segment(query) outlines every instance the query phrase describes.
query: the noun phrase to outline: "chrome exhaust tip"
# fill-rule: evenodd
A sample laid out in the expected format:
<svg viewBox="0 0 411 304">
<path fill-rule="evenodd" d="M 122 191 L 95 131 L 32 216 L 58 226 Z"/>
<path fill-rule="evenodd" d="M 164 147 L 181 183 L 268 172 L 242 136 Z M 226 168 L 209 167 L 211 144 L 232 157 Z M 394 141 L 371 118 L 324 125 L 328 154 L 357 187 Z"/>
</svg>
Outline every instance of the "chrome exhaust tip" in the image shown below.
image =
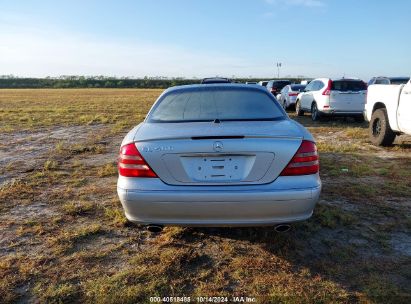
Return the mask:
<svg viewBox="0 0 411 304">
<path fill-rule="evenodd" d="M 150 224 L 146 226 L 146 228 L 149 232 L 154 233 L 159 233 L 163 230 L 163 226 L 154 224 Z"/>
<path fill-rule="evenodd" d="M 292 227 L 288 224 L 280 224 L 276 226 L 275 226 L 274 230 L 277 232 L 286 232 L 290 230 L 291 228 Z"/>
</svg>

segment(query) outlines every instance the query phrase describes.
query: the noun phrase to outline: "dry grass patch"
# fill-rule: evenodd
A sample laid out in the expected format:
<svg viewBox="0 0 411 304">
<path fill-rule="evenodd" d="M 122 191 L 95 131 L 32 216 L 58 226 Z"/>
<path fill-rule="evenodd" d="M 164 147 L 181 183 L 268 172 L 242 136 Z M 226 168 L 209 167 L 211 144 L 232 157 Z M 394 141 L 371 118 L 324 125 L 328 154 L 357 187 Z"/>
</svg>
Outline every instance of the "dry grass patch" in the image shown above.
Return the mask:
<svg viewBox="0 0 411 304">
<path fill-rule="evenodd" d="M 118 172 L 117 169 L 117 165 L 114 163 L 109 163 L 98 169 L 97 174 L 98 177 L 105 177 L 112 176 L 116 176 Z"/>
<path fill-rule="evenodd" d="M 162 90 L 156 89 L 43 89 L 29 89 L 25 90 L 13 89 L 2 89 L 2 93 L 0 96 L 0 119 L 3 123 L 0 126 L 0 132 L 8 132 L 22 130 L 32 130 L 35 128 L 52 126 L 57 125 L 80 125 L 103 124 L 113 125 L 119 131 L 124 130 L 139 121 L 144 117 L 154 100 L 161 94 Z"/>
<path fill-rule="evenodd" d="M 66 203 L 62 205 L 62 210 L 65 214 L 73 216 L 81 216 L 86 214 L 89 213 L 95 209 L 96 209 L 96 205 L 91 202 L 85 201 L 72 201 Z"/>
<path fill-rule="evenodd" d="M 75 244 L 90 237 L 103 233 L 104 231 L 101 225 L 93 223 L 83 227 L 77 227 L 65 228 L 58 233 L 58 235 L 50 236 L 47 241 L 53 249 L 55 253 L 60 254 L 67 252 L 73 248 Z"/>
<path fill-rule="evenodd" d="M 45 284 L 37 283 L 33 290 L 35 294 L 37 294 L 40 299 L 45 302 L 50 303 L 61 303 L 73 301 L 78 293 L 78 286 L 69 283 L 65 283 L 54 285 L 55 284 L 48 285 L 50 284 Z"/>
<path fill-rule="evenodd" d="M 114 226 L 117 226 L 124 227 L 128 222 L 124 214 L 124 212 L 119 203 L 117 206 L 112 206 L 104 207 L 104 214 L 110 221 Z"/>
<path fill-rule="evenodd" d="M 366 128 L 362 128 L 356 127 L 354 128 L 347 128 L 345 131 L 345 136 L 351 139 L 357 139 L 365 142 L 368 141 L 368 129 Z"/>
</svg>

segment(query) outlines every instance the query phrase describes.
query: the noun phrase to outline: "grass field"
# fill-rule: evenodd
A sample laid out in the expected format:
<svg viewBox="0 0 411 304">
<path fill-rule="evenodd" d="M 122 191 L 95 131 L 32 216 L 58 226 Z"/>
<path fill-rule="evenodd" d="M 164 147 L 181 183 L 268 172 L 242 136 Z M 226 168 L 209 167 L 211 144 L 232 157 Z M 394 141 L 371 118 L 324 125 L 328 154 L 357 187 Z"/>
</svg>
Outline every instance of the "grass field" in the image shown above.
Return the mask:
<svg viewBox="0 0 411 304">
<path fill-rule="evenodd" d="M 320 154 L 323 191 L 313 217 L 308 221 L 296 224 L 289 233 L 275 233 L 272 227 L 248 228 L 190 228 L 166 227 L 162 234 L 151 234 L 143 229 L 127 224 L 116 191 L 116 158 L 120 142 L 127 131 L 144 117 L 161 90 L 105 89 L 0 90 L 0 302 L 41 302 L 146 303 L 150 296 L 208 296 L 255 296 L 259 303 L 411 303 L 411 146 L 408 137 L 400 137 L 392 148 L 378 148 L 370 145 L 367 138 L 367 124 L 342 120 L 313 123 L 308 116 L 295 118 L 310 130 L 316 138 Z"/>
</svg>

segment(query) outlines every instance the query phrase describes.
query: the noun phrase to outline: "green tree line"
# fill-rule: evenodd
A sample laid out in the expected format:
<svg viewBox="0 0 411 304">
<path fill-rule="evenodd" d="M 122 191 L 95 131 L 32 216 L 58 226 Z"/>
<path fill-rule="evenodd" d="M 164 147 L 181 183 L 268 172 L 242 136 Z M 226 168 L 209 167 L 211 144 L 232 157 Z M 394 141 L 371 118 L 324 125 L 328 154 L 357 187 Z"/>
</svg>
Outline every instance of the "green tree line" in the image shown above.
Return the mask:
<svg viewBox="0 0 411 304">
<path fill-rule="evenodd" d="M 155 77 L 151 78 L 147 77 L 134 79 L 130 78 L 120 78 L 100 76 L 84 77 L 86 76 L 64 76 L 53 78 L 49 77 L 43 78 L 25 78 L 15 77 L 11 75 L 6 75 L 4 76 L 0 76 L 0 88 L 167 88 L 172 86 L 201 83 L 201 79 L 170 78 L 166 78 Z M 236 78 L 232 81 L 243 83 L 253 81 L 257 82 L 263 79 L 259 78 Z M 289 80 L 299 82 L 301 79 L 292 79 L 288 78 Z"/>
</svg>

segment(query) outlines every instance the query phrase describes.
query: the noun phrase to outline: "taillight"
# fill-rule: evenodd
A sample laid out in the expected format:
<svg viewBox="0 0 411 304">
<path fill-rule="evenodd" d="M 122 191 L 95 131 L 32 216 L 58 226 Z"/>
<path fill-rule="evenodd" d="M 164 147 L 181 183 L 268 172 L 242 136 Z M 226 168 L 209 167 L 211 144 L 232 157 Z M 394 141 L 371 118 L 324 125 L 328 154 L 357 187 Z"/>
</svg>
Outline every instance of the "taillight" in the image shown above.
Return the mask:
<svg viewBox="0 0 411 304">
<path fill-rule="evenodd" d="M 118 171 L 121 176 L 130 177 L 145 177 L 152 178 L 158 176 L 154 172 L 149 166 L 139 152 L 134 143 L 133 143 L 122 146 L 120 149 L 120 152 L 118 160 Z"/>
<path fill-rule="evenodd" d="M 329 79 L 328 84 L 326 88 L 323 92 L 322 95 L 329 96 L 331 92 L 332 84 L 332 80 L 330 80 Z"/>
<path fill-rule="evenodd" d="M 288 93 L 289 96 L 296 96 L 300 93 L 293 92 L 292 93 Z"/>
<path fill-rule="evenodd" d="M 314 174 L 319 172 L 319 158 L 316 146 L 314 142 L 303 140 L 298 150 L 285 169 L 282 171 L 281 176 L 286 176 L 305 175 Z"/>
</svg>

